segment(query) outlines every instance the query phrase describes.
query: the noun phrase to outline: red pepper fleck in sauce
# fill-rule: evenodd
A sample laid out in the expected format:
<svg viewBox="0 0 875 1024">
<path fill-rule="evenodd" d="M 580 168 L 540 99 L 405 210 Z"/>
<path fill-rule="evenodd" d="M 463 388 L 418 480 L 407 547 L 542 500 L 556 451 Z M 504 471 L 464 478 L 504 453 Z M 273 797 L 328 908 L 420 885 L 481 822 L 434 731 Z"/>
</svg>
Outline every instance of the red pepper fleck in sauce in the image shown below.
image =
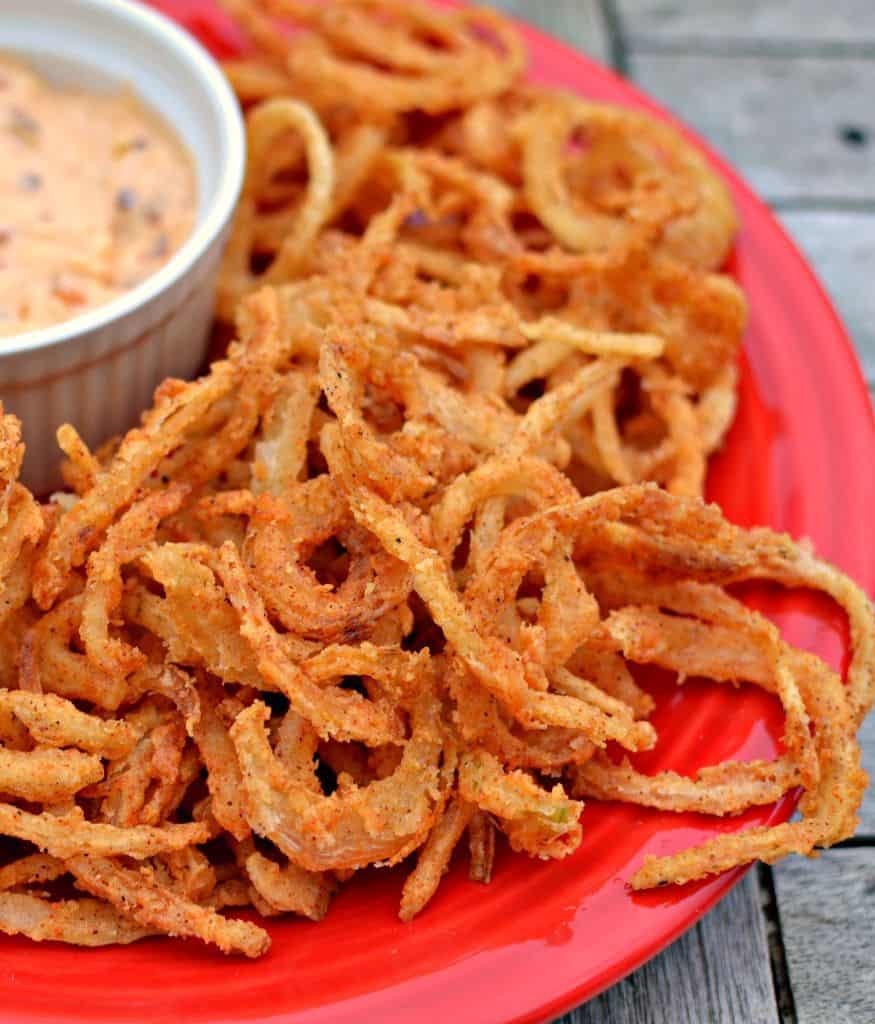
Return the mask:
<svg viewBox="0 0 875 1024">
<path fill-rule="evenodd" d="M 114 299 L 150 276 L 168 261 L 190 235 L 196 218 L 197 186 L 192 158 L 167 125 L 127 90 L 102 95 L 51 85 L 15 58 L 0 56 L 0 303 L 0 339 L 57 323 Z"/>
</svg>

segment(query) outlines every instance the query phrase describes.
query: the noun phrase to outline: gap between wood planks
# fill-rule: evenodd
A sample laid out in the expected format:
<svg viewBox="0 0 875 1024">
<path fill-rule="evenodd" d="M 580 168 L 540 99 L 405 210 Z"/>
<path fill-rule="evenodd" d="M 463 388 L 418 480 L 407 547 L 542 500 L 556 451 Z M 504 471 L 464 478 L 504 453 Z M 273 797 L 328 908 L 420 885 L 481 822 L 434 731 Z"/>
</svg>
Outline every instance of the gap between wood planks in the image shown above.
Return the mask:
<svg viewBox="0 0 875 1024">
<path fill-rule="evenodd" d="M 621 75 L 628 76 L 629 65 L 626 38 L 621 19 L 615 0 L 600 0 L 600 6 L 603 20 L 608 37 L 611 66 Z"/>
<path fill-rule="evenodd" d="M 775 878 L 772 868 L 764 864 L 758 864 L 756 868 L 769 948 L 770 963 L 776 1004 L 781 1024 L 803 1024 L 807 1021 L 820 1020 L 820 1014 L 810 986 L 810 980 L 800 975 L 794 979 L 791 958 L 795 955 L 794 967 L 800 970 L 800 921 L 793 922 L 794 911 L 801 910 L 792 902 L 788 904 L 787 879 L 782 877 L 778 885 L 784 889 L 783 905 L 776 890 Z M 855 836 L 830 848 L 827 857 L 838 855 L 838 864 L 844 862 L 841 876 L 845 875 L 844 867 L 854 871 L 855 851 L 875 849 L 875 835 L 864 834 Z M 781 911 L 782 907 L 791 919 L 791 931 L 785 934 Z M 848 1015 L 848 1007 L 843 1007 L 843 1021 Z M 796 1008 L 801 995 L 801 1006 Z M 853 1009 L 858 1010 L 859 1006 L 854 1004 Z M 824 982 L 831 980 L 824 976 Z"/>
<path fill-rule="evenodd" d="M 762 909 L 766 924 L 771 969 L 776 1003 L 781 1024 L 797 1024 L 798 1020 L 781 926 L 780 912 L 771 868 L 764 864 L 758 864 L 756 869 L 760 892 Z"/>
<path fill-rule="evenodd" d="M 772 210 L 780 212 L 795 212 L 868 213 L 875 212 L 875 200 L 854 197 L 830 196 L 781 196 L 768 199 L 768 205 Z"/>
<path fill-rule="evenodd" d="M 862 834 L 858 834 L 837 844 L 831 848 L 835 850 L 848 849 L 855 849 L 871 847 L 875 847 L 875 835 Z"/>
<path fill-rule="evenodd" d="M 765 40 L 725 37 L 718 38 L 687 36 L 680 36 L 670 39 L 657 38 L 643 34 L 624 34 L 623 44 L 632 46 L 636 52 L 665 55 L 715 55 L 725 57 L 756 57 L 781 59 L 806 58 L 847 59 L 875 59 L 875 43 L 869 42 L 795 40 L 797 39 Z M 609 5 L 613 7 L 613 0 L 608 0 Z"/>
</svg>

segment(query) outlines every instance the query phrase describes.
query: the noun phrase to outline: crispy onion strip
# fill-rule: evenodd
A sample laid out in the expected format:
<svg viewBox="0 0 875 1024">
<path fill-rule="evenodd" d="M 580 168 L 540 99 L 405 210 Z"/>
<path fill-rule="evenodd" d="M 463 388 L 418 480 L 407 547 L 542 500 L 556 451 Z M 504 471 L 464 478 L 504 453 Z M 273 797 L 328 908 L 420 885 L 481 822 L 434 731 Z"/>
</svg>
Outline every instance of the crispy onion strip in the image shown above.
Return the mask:
<svg viewBox="0 0 875 1024">
<path fill-rule="evenodd" d="M 704 269 L 718 269 L 726 257 L 737 224 L 728 191 L 698 151 L 671 126 L 636 112 L 564 97 L 546 99 L 524 123 L 523 148 L 525 194 L 535 214 L 566 247 L 577 252 L 608 251 L 649 241 L 655 236 L 664 252 Z M 601 146 L 613 145 L 613 160 L 633 177 L 631 187 L 615 189 L 616 199 L 603 191 L 600 196 L 569 185 L 563 152 L 578 126 L 592 134 L 593 158 L 582 166 L 598 170 L 596 159 Z"/>
<path fill-rule="evenodd" d="M 303 35 L 290 46 L 287 60 L 290 74 L 319 106 L 340 102 L 366 103 L 391 113 L 419 109 L 435 114 L 463 106 L 477 98 L 502 92 L 520 72 L 525 63 L 525 51 L 516 33 L 498 16 L 483 8 L 466 12 L 426 11 L 403 4 L 383 5 L 397 18 L 428 19 L 428 33 L 463 44 L 451 59 L 443 60 L 431 48 L 406 42 L 399 49 L 399 33 L 369 18 L 358 32 L 343 33 L 345 47 L 353 43 L 353 52 L 376 51 L 380 62 L 402 62 L 388 71 L 343 55 L 346 49 L 336 50 L 329 42 L 339 41 L 322 35 L 330 21 L 318 21 L 319 35 Z M 316 5 L 272 3 L 278 14 L 311 23 Z M 476 38 L 479 31 L 498 40 L 500 50 Z M 409 66 L 413 59 L 418 66 L 415 70 Z"/>
<path fill-rule="evenodd" d="M 561 858 L 573 852 L 579 844 L 582 833 L 579 819 L 583 804 L 568 798 L 561 785 L 557 784 L 549 792 L 537 786 L 531 776 L 520 770 L 505 771 L 494 756 L 482 750 L 473 749 L 462 754 L 459 766 L 459 791 L 464 798 L 500 820 L 513 848 L 541 858 Z"/>
<path fill-rule="evenodd" d="M 405 567 L 388 554 L 354 523 L 340 494 L 327 477 L 320 477 L 299 486 L 281 501 L 264 495 L 257 503 L 247 529 L 244 552 L 253 583 L 273 616 L 295 635 L 324 642 L 351 641 L 366 633 L 382 615 L 403 603 L 409 591 L 409 578 Z M 306 561 L 318 547 L 336 536 L 349 556 L 350 564 L 346 578 L 336 586 L 321 583 Z"/>
<path fill-rule="evenodd" d="M 816 846 L 829 846 L 852 834 L 856 824 L 856 811 L 867 783 L 866 774 L 861 770 L 859 746 L 851 740 L 853 725 L 841 681 L 816 659 L 800 654 L 799 676 L 802 692 L 816 727 L 815 737 L 822 768 L 816 789 L 806 794 L 802 806 L 804 816 L 801 822 L 748 829 L 735 834 L 722 835 L 690 850 L 660 858 L 648 857 L 633 877 L 631 884 L 636 889 L 648 888 L 669 882 L 680 884 L 755 860 L 771 863 L 789 853 L 810 855 Z"/>
<path fill-rule="evenodd" d="M 124 676 L 145 664 L 146 658 L 142 652 L 110 634 L 111 621 L 122 598 L 122 567 L 138 558 L 152 541 L 162 520 L 178 511 L 187 492 L 187 487 L 176 486 L 164 491 L 153 492 L 134 504 L 109 529 L 101 546 L 90 555 L 79 630 L 89 660 L 106 674 Z"/>
<path fill-rule="evenodd" d="M 242 778 L 228 730 L 218 712 L 218 705 L 222 695 L 215 687 L 200 686 L 200 717 L 194 728 L 194 738 L 206 768 L 207 784 L 212 800 L 212 812 L 217 822 L 238 840 L 245 840 L 250 833 L 243 806 Z"/>
<path fill-rule="evenodd" d="M 409 921 L 420 912 L 435 894 L 442 878 L 449 868 L 450 859 L 455 848 L 469 824 L 476 810 L 473 804 L 461 799 L 453 799 L 429 835 L 419 854 L 417 865 L 404 884 L 399 915 L 402 921 Z"/>
<path fill-rule="evenodd" d="M 154 881 L 152 873 L 146 866 L 139 869 L 126 868 L 109 858 L 80 854 L 69 859 L 68 865 L 80 886 L 111 904 L 144 927 L 172 935 L 197 937 L 206 943 L 215 945 L 224 953 L 240 953 L 249 957 L 258 957 L 266 952 L 270 944 L 269 936 L 260 928 L 247 922 L 224 918 L 213 910 L 202 907 Z"/>
<path fill-rule="evenodd" d="M 408 564 L 413 574 L 415 587 L 458 654 L 482 683 L 528 728 L 542 728 L 553 725 L 586 731 L 596 719 L 594 709 L 577 699 L 532 688 L 527 680 L 523 660 L 497 637 L 482 634 L 473 625 L 450 577 L 444 560 L 417 537 L 400 512 L 374 493 L 355 485 L 355 475 L 348 463 L 341 442 L 326 428 L 322 438 L 322 444 L 334 475 L 343 488 L 356 518 L 379 538 L 386 549 Z"/>
<path fill-rule="evenodd" d="M 126 698 L 128 690 L 125 678 L 104 672 L 73 647 L 81 625 L 81 613 L 84 596 L 80 594 L 60 602 L 37 621 L 26 635 L 22 648 L 19 683 L 21 689 L 37 694 L 51 693 L 70 700 L 84 700 L 104 710 L 115 711 Z"/>
<path fill-rule="evenodd" d="M 187 433 L 211 406 L 229 393 L 237 379 L 236 370 L 229 362 L 214 363 L 209 375 L 160 398 L 144 419 L 142 427 L 129 432 L 92 489 L 63 514 L 51 533 L 45 550 L 39 558 L 34 569 L 34 596 L 41 608 L 49 608 L 66 585 L 71 569 L 82 564 L 89 550 L 94 547 L 119 510 L 130 502 L 145 479 L 168 453 L 179 445 Z"/>
<path fill-rule="evenodd" d="M 304 104 L 285 98 L 276 98 L 260 104 L 247 116 L 247 179 L 243 189 L 246 196 L 257 195 L 262 184 L 257 177 L 265 162 L 265 157 L 283 135 L 291 130 L 300 134 L 304 141 L 308 168 L 308 184 L 306 193 L 300 206 L 284 216 L 284 222 L 279 233 L 283 239 L 275 259 L 266 275 L 266 281 L 274 282 L 286 280 L 295 276 L 317 233 L 330 216 L 335 182 L 334 159 L 331 146 L 323 127 L 313 111 Z"/>
<path fill-rule="evenodd" d="M 32 854 L 7 864 L 0 868 L 0 891 L 35 884 L 43 885 L 53 881 L 67 872 L 63 861 L 45 854 Z"/>
<path fill-rule="evenodd" d="M 27 841 L 61 859 L 83 852 L 104 856 L 120 855 L 142 859 L 204 841 L 210 838 L 209 828 L 203 824 L 168 824 L 161 827 L 137 826 L 123 828 L 112 825 L 87 821 L 78 807 L 60 816 L 45 814 L 33 814 L 8 804 L 0 804 L 0 830 L 3 834 Z"/>
<path fill-rule="evenodd" d="M 438 804 L 436 799 L 442 738 L 431 697 L 427 694 L 413 706 L 412 731 L 397 769 L 391 775 L 363 787 L 352 785 L 329 796 L 320 796 L 293 779 L 271 749 L 265 728 L 270 712 L 259 700 L 238 715 L 231 732 L 243 776 L 249 822 L 255 832 L 270 839 L 291 861 L 308 870 L 319 871 L 362 867 L 373 862 L 397 862 L 422 843 L 431 827 Z"/>
<path fill-rule="evenodd" d="M 486 885 L 491 881 L 494 860 L 495 842 L 495 828 L 490 817 L 483 811 L 477 810 L 469 823 L 469 845 L 471 861 L 469 871 L 469 879 Z"/>
<path fill-rule="evenodd" d="M 34 941 L 58 941 L 84 947 L 97 947 L 109 945 L 129 944 L 149 935 L 156 934 L 154 930 L 136 924 L 113 907 L 98 900 L 86 898 L 53 902 L 25 892 L 0 892 L 0 931 L 8 935 L 24 935 Z"/>
<path fill-rule="evenodd" d="M 248 579 L 245 568 L 235 548 L 229 543 L 222 546 L 214 567 L 225 588 L 231 602 L 240 617 L 240 632 L 250 643 L 256 656 L 260 672 L 269 683 L 288 697 L 296 711 L 311 721 L 321 736 L 348 740 L 361 740 L 375 745 L 397 741 L 401 738 L 401 723 L 397 714 L 387 702 L 365 700 L 359 694 L 334 687 L 320 687 L 290 658 L 280 642 L 280 637 L 269 623 L 262 601 Z"/>
<path fill-rule="evenodd" d="M 52 694 L 36 694 L 19 691 L 0 690 L 0 708 L 13 714 L 26 728 L 37 743 L 52 747 L 76 747 L 84 751 L 111 759 L 122 756 L 129 752 L 136 740 L 135 730 L 124 720 L 107 720 L 82 712 L 71 702 Z"/>
<path fill-rule="evenodd" d="M 103 768 L 98 757 L 75 750 L 39 749 L 27 752 L 11 750 L 0 748 L 0 791 L 10 797 L 46 804 L 56 804 L 70 799 L 80 790 L 103 778 Z"/>
<path fill-rule="evenodd" d="M 628 802 L 676 812 L 688 811 L 719 816 L 737 814 L 754 806 L 772 804 L 801 783 L 800 771 L 792 761 L 784 759 L 741 763 L 729 762 L 700 769 L 693 779 L 667 770 L 651 776 L 636 772 L 627 761 L 616 766 L 603 755 L 597 755 L 587 763 L 572 770 L 572 791 L 575 796 Z"/>
<path fill-rule="evenodd" d="M 327 876 L 307 871 L 291 862 L 281 866 L 255 851 L 245 858 L 246 872 L 256 891 L 274 912 L 291 912 L 315 921 L 322 920 L 327 913 L 335 887 Z"/>
<path fill-rule="evenodd" d="M 206 668 L 221 679 L 259 688 L 262 684 L 255 657 L 249 644 L 240 634 L 237 615 L 228 605 L 223 591 L 210 568 L 198 559 L 198 549 L 186 545 L 164 544 L 152 549 L 143 556 L 142 562 L 152 576 L 165 590 L 164 599 L 143 590 L 134 591 L 127 602 L 126 611 L 129 616 L 162 639 L 172 660 L 181 664 Z"/>
</svg>

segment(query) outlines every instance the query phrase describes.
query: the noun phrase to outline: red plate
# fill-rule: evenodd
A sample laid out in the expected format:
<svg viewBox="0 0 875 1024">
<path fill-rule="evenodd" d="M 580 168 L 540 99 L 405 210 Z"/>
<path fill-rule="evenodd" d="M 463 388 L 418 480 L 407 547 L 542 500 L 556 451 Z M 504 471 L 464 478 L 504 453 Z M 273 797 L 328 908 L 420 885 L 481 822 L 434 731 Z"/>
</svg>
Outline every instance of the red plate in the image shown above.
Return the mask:
<svg viewBox="0 0 875 1024">
<path fill-rule="evenodd" d="M 341 894 L 324 923 L 272 923 L 273 950 L 258 963 L 225 958 L 192 942 L 149 941 L 128 948 L 84 951 L 14 939 L 2 941 L 4 1021 L 255 1021 L 287 1022 L 402 1021 L 506 1022 L 544 1020 L 594 995 L 651 957 L 704 914 L 742 875 L 738 870 L 703 884 L 633 896 L 624 885 L 646 853 L 669 853 L 724 830 L 787 818 L 792 802 L 783 804 L 722 823 L 691 815 L 678 816 L 623 806 L 588 806 L 583 819 L 585 838 L 577 854 L 560 863 L 542 864 L 501 851 L 491 887 L 469 883 L 460 867 L 452 872 L 427 910 L 412 924 L 402 925 L 396 917 L 400 883 L 398 872 L 367 872 Z M 765 524 L 813 539 L 818 549 L 871 590 L 875 580 L 870 514 L 875 504 L 875 440 L 869 399 L 848 338 L 815 277 L 767 209 L 721 159 L 709 154 L 731 186 L 743 222 L 733 266 L 750 300 L 751 322 L 745 346 L 739 414 L 724 451 L 712 466 L 708 491 L 736 523 Z M 659 747 L 638 762 L 647 770 L 669 767 L 686 772 L 728 758 L 771 757 L 777 751 L 782 717 L 772 700 L 746 687 L 740 691 L 691 682 L 683 690 L 657 683 Z M 666 114 L 633 88 L 592 61 L 525 26 L 534 78 L 599 99 Z M 831 606 L 804 595 L 756 594 L 794 642 L 809 647 L 838 666 L 843 652 L 844 619 Z M 220 56 L 233 52 L 238 40 L 211 0 L 152 0 L 184 23 Z"/>
</svg>

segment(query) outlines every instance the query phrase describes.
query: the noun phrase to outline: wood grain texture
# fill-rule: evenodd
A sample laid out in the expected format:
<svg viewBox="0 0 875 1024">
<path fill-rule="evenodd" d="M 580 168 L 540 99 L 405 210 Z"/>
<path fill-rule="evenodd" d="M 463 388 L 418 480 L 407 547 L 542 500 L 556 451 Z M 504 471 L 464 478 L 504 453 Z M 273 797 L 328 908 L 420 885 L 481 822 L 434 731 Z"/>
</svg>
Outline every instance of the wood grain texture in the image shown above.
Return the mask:
<svg viewBox="0 0 875 1024">
<path fill-rule="evenodd" d="M 816 862 L 794 857 L 774 867 L 774 876 L 780 909 L 782 933 L 794 997 L 798 1024 L 861 1024 L 875 1020 L 875 916 L 872 911 L 875 894 L 875 848 L 846 848 L 826 852 Z"/>
<path fill-rule="evenodd" d="M 875 383 L 875 289 L 871 285 L 871 270 L 875 263 L 875 213 L 832 211 L 783 211 L 778 216 L 807 256 L 829 292 L 856 346 L 867 380 Z"/>
<path fill-rule="evenodd" d="M 566 42 L 578 50 L 603 62 L 608 60 L 610 49 L 608 36 L 600 5 L 594 0 L 551 0 L 545 3 L 538 3 L 531 0 L 492 0 L 492 6 L 517 17 Z"/>
<path fill-rule="evenodd" d="M 563 1017 L 558 1024 L 690 1024 L 744 1022 L 748 1024 L 778 1024 L 759 888 L 755 873 L 751 871 L 707 916 L 656 958 L 601 995 Z"/>
<path fill-rule="evenodd" d="M 760 43 L 764 41 L 806 42 L 814 44 L 875 42 L 875 23 L 872 0 L 832 0 L 828 3 L 817 0 L 685 0 L 617 0 L 624 30 L 633 43 L 641 39 L 670 40 L 673 44 L 693 46 L 697 40 L 714 40 L 737 39 Z"/>
<path fill-rule="evenodd" d="M 845 129 L 859 129 L 875 140 L 875 61 L 844 59 L 701 56 L 646 54 L 632 50 L 629 56 L 630 72 L 643 87 L 708 138 L 766 199 L 831 199 L 875 202 L 875 144 L 852 145 L 842 139 Z"/>
</svg>

